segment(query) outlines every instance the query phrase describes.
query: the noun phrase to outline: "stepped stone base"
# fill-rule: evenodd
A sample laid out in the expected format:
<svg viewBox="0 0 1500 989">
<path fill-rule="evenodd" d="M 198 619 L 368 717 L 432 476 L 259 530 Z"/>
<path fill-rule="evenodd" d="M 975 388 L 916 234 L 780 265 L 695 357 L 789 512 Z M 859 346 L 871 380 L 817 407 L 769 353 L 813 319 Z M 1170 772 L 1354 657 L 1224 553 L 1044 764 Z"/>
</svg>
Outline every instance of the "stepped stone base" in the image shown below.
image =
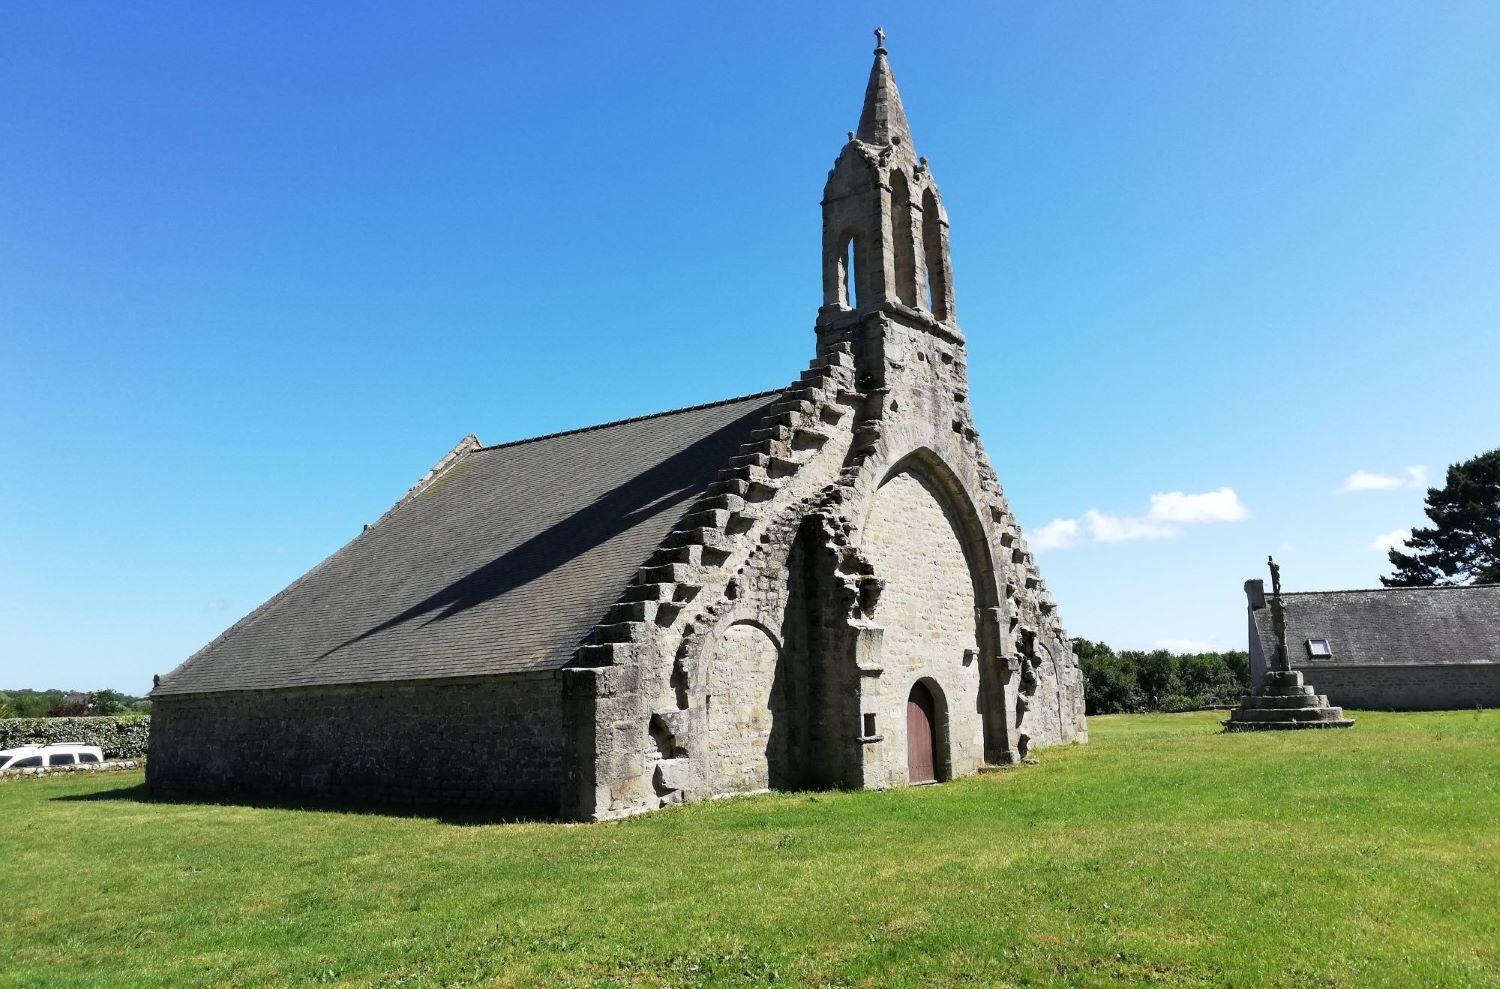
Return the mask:
<svg viewBox="0 0 1500 989">
<path fill-rule="evenodd" d="M 1327 697 L 1316 693 L 1312 687 L 1303 683 L 1303 674 L 1299 671 L 1272 671 L 1267 673 L 1259 695 L 1243 697 L 1241 705 L 1231 711 L 1229 719 L 1221 723 L 1230 732 L 1335 728 L 1350 728 L 1355 721 L 1344 717 L 1343 708 L 1329 705 Z"/>
</svg>

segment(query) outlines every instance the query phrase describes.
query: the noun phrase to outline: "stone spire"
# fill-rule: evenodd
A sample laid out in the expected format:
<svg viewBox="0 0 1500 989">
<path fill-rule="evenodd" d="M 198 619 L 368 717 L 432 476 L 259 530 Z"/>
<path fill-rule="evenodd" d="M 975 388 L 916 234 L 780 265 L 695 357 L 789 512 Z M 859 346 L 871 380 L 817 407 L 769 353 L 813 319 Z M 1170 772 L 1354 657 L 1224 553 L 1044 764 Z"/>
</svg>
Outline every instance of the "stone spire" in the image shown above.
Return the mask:
<svg viewBox="0 0 1500 989">
<path fill-rule="evenodd" d="M 877 46 L 874 51 L 875 60 L 871 70 L 858 127 L 855 136 L 861 142 L 878 147 L 893 145 L 907 156 L 914 156 L 911 134 L 897 86 L 888 63 L 883 30 L 876 28 Z"/>
</svg>

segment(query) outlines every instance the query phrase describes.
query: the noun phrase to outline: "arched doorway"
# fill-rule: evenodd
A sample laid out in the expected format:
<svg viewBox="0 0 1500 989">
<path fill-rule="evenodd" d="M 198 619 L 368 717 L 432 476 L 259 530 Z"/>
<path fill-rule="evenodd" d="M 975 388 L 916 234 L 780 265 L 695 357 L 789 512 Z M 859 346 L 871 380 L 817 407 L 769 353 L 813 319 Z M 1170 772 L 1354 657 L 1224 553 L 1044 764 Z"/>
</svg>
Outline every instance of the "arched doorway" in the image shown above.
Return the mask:
<svg viewBox="0 0 1500 989">
<path fill-rule="evenodd" d="M 916 682 L 910 692 L 907 705 L 907 753 L 908 781 L 913 784 L 935 782 L 937 778 L 935 753 L 937 748 L 936 707 L 932 693 L 924 683 Z"/>
</svg>

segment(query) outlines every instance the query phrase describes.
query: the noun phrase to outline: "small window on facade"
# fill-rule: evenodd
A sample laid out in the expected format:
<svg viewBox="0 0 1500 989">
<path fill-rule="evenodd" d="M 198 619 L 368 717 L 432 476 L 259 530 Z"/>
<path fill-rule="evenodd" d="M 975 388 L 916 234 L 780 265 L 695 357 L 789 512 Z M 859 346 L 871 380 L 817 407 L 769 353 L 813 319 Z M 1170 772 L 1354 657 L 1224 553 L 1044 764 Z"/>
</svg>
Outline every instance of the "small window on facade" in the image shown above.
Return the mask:
<svg viewBox="0 0 1500 989">
<path fill-rule="evenodd" d="M 42 764 L 42 760 L 41 756 L 33 756 L 21 759 L 11 764 L 8 769 L 16 769 L 40 767 Z"/>
<path fill-rule="evenodd" d="M 61 753 L 49 756 L 49 765 L 54 766 L 73 765 L 75 761 L 73 753 Z"/>
<path fill-rule="evenodd" d="M 1310 657 L 1328 657 L 1332 656 L 1332 651 L 1328 640 L 1320 639 L 1309 639 L 1307 642 L 1307 649 Z"/>
<path fill-rule="evenodd" d="M 863 716 L 863 727 L 865 737 L 873 737 L 876 733 L 876 715 L 873 713 L 865 713 Z"/>
<path fill-rule="evenodd" d="M 79 754 L 78 761 L 81 763 L 96 763 L 100 761 L 94 754 L 85 752 Z"/>
</svg>

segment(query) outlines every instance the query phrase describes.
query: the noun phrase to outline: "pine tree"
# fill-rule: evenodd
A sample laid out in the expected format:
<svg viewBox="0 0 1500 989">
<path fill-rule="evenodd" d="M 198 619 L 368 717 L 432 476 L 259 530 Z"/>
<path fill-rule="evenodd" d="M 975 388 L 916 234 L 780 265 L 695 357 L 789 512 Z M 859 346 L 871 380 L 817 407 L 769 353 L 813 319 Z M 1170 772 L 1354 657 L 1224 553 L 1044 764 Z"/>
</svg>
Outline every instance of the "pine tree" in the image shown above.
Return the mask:
<svg viewBox="0 0 1500 989">
<path fill-rule="evenodd" d="M 1425 511 L 1433 526 L 1414 530 L 1405 543 L 1406 552 L 1393 548 L 1388 557 L 1396 573 L 1381 580 L 1387 587 L 1438 586 L 1500 582 L 1500 448 L 1448 468 L 1444 487 L 1428 489 Z"/>
</svg>

